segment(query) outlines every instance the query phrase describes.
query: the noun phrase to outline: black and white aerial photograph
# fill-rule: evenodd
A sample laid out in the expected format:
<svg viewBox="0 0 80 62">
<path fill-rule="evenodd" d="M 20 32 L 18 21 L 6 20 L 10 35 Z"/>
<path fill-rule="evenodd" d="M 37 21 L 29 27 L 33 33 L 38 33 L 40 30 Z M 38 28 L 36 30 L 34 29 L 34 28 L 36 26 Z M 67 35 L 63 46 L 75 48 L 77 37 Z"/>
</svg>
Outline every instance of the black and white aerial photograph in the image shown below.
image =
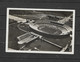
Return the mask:
<svg viewBox="0 0 80 62">
<path fill-rule="evenodd" d="M 61 9 L 39 9 L 35 8 L 37 9 L 31 8 L 7 8 L 7 15 L 6 19 L 7 17 L 6 24 L 6 44 L 5 48 L 6 52 L 19 53 L 32 53 L 49 54 L 74 54 L 74 44 L 75 40 L 74 42 L 75 34 L 74 36 L 75 30 L 75 10 Z"/>
</svg>

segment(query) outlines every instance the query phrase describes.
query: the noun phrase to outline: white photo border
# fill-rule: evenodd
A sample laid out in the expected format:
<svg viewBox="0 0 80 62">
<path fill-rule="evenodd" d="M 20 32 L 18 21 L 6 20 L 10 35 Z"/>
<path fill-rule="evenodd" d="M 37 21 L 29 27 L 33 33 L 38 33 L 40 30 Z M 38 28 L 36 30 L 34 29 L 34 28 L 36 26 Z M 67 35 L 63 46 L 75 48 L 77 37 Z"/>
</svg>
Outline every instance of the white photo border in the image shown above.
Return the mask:
<svg viewBox="0 0 80 62">
<path fill-rule="evenodd" d="M 7 13 L 6 17 L 7 15 L 6 20 L 7 20 L 6 23 L 6 40 L 5 44 L 6 42 L 5 47 L 5 52 L 12 53 L 35 53 L 48 54 L 74 54 L 74 45 L 75 41 L 74 43 L 75 37 L 75 10 L 71 9 L 40 9 L 36 8 L 38 9 L 32 8 L 7 8 L 7 12 L 5 13 Z M 44 11 L 72 11 L 73 13 L 73 23 L 72 36 L 73 37 L 72 40 L 72 52 L 65 52 L 51 51 L 26 51 L 12 50 L 8 50 L 8 37 L 9 23 L 9 10 L 37 10 L 41 11 L 39 10 Z"/>
</svg>

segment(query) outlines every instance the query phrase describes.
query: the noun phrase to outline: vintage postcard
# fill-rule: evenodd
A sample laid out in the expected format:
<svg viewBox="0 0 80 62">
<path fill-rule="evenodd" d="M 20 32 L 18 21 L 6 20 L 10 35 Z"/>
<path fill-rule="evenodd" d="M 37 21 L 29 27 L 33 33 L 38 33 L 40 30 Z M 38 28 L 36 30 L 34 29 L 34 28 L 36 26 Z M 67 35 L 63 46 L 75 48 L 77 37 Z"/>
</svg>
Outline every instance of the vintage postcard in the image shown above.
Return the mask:
<svg viewBox="0 0 80 62">
<path fill-rule="evenodd" d="M 75 10 L 63 9 L 46 9 L 24 8 L 7 8 L 7 12 L 6 29 L 6 44 L 5 48 L 6 52 L 17 53 L 39 53 L 44 54 L 42 53 L 47 54 L 74 54 L 74 42 L 75 34 L 74 36 L 75 32 Z"/>
</svg>

